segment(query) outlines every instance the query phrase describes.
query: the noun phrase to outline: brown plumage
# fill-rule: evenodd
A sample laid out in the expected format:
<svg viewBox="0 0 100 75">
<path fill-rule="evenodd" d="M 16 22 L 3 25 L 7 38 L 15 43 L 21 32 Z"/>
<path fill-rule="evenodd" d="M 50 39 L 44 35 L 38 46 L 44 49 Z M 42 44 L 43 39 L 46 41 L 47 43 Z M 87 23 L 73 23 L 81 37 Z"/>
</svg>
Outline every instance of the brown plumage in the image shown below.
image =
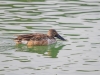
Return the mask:
<svg viewBox="0 0 100 75">
<path fill-rule="evenodd" d="M 56 31 L 57 30 L 51 29 L 50 29 L 47 34 L 38 33 L 28 34 L 22 35 L 18 35 L 17 38 L 14 39 L 16 43 L 16 44 L 20 44 L 24 41 L 27 41 L 26 45 L 27 44 L 28 46 L 32 46 L 36 45 L 40 46 L 43 45 L 47 45 L 51 44 L 56 43 L 56 41 L 55 37 L 56 37 L 64 41 L 66 40 L 60 36 Z"/>
</svg>

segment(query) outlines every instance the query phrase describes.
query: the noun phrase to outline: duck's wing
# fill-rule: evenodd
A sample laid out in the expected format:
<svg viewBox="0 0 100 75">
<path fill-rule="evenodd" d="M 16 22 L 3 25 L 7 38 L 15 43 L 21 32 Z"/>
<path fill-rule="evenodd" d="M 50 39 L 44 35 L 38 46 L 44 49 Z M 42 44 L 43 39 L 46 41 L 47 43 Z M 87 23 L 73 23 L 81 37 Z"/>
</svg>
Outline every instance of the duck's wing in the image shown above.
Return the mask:
<svg viewBox="0 0 100 75">
<path fill-rule="evenodd" d="M 34 35 L 31 39 L 32 40 L 36 41 L 34 40 L 39 41 L 44 40 L 48 38 L 49 37 L 45 34 L 38 34 Z"/>
<path fill-rule="evenodd" d="M 48 35 L 44 34 L 38 33 L 35 33 L 31 34 L 27 34 L 21 35 L 17 35 L 17 38 L 14 39 L 20 40 L 25 39 L 38 38 L 39 39 L 40 38 L 44 38 Z"/>
<path fill-rule="evenodd" d="M 16 37 L 20 39 L 26 38 L 30 38 L 34 36 L 30 34 L 25 34 L 27 35 L 20 35 Z"/>
</svg>

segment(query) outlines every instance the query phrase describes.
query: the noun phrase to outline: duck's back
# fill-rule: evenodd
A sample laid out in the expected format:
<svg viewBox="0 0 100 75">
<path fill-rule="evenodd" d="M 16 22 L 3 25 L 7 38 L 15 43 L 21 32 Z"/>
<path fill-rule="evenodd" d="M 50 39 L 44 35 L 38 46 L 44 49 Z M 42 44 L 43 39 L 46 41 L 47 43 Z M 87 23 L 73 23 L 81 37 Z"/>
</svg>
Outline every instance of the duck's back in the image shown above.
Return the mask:
<svg viewBox="0 0 100 75">
<path fill-rule="evenodd" d="M 54 37 L 50 37 L 46 34 L 36 33 L 32 34 L 28 34 L 22 35 L 17 36 L 17 40 L 21 40 L 22 45 L 23 44 L 27 44 L 29 46 L 38 46 L 47 45 L 51 44 L 56 43 L 56 39 Z"/>
</svg>

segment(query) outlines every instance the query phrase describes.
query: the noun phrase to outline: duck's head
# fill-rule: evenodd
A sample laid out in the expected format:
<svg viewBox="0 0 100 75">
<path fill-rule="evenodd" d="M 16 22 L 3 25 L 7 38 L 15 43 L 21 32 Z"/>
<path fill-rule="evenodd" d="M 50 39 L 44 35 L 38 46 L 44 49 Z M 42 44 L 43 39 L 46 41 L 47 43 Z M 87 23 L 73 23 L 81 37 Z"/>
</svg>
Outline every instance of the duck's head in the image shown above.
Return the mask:
<svg viewBox="0 0 100 75">
<path fill-rule="evenodd" d="M 55 29 L 50 29 L 47 34 L 48 36 L 53 37 L 57 37 L 57 38 L 62 40 L 65 41 L 66 41 L 63 37 L 59 35 Z"/>
</svg>

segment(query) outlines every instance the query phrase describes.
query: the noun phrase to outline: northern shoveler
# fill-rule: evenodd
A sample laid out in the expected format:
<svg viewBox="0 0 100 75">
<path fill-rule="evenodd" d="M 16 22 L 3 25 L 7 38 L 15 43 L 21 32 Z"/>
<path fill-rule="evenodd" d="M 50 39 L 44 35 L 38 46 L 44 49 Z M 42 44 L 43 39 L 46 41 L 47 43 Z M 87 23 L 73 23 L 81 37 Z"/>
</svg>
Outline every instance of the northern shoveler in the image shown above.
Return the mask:
<svg viewBox="0 0 100 75">
<path fill-rule="evenodd" d="M 59 40 L 60 39 L 64 41 L 66 41 L 64 38 L 59 35 L 55 29 L 50 29 L 47 34 L 38 33 L 28 34 L 22 35 L 18 35 L 17 38 L 14 39 L 17 45 L 18 44 L 27 44 L 29 46 L 37 46 L 48 45 L 53 44 L 57 42 L 55 38 L 56 36 Z"/>
</svg>

